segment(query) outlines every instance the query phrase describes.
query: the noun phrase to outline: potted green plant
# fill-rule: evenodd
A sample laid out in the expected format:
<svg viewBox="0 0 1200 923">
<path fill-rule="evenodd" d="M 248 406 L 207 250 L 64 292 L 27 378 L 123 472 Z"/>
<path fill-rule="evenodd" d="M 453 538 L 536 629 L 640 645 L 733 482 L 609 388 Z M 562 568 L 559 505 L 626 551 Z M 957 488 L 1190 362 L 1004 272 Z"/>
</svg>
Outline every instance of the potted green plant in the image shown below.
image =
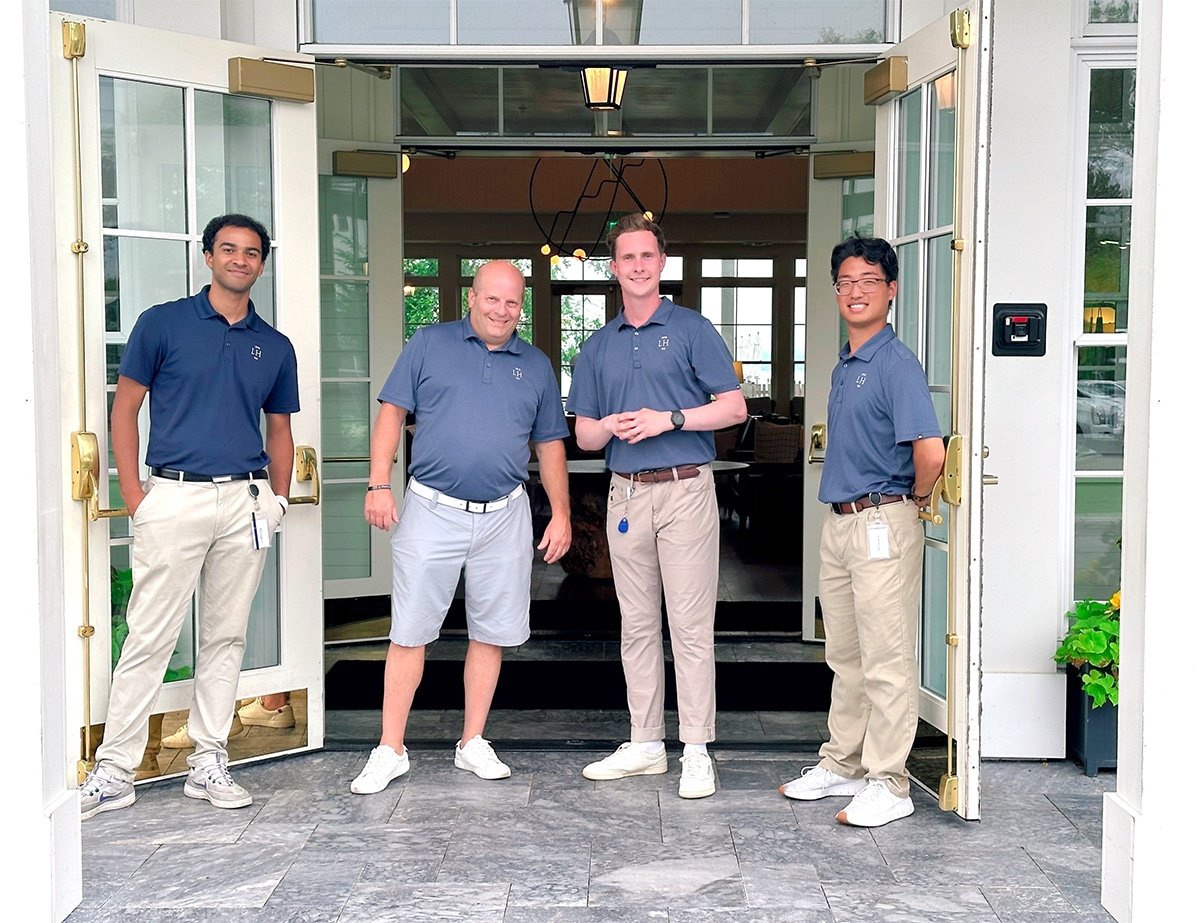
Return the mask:
<svg viewBox="0 0 1200 923">
<path fill-rule="evenodd" d="M 1068 629 L 1054 655 L 1054 660 L 1068 669 L 1067 742 L 1068 752 L 1082 763 L 1088 776 L 1095 775 L 1098 768 L 1114 768 L 1116 764 L 1116 716 L 1119 697 L 1119 664 L 1120 590 L 1105 602 L 1089 599 L 1079 602 L 1068 613 Z"/>
</svg>

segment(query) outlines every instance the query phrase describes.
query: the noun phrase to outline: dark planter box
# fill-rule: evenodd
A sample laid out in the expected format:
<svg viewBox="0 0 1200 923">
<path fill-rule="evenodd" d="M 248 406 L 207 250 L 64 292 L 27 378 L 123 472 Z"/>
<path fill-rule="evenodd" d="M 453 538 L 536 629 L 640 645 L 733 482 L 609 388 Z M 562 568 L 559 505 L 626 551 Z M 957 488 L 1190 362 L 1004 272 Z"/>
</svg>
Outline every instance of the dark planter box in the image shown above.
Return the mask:
<svg viewBox="0 0 1200 923">
<path fill-rule="evenodd" d="M 1099 708 L 1093 708 L 1091 698 L 1083 691 L 1078 670 L 1067 666 L 1066 743 L 1068 756 L 1082 764 L 1087 776 L 1095 776 L 1099 769 L 1115 769 L 1117 765 L 1117 706 L 1106 704 Z"/>
</svg>

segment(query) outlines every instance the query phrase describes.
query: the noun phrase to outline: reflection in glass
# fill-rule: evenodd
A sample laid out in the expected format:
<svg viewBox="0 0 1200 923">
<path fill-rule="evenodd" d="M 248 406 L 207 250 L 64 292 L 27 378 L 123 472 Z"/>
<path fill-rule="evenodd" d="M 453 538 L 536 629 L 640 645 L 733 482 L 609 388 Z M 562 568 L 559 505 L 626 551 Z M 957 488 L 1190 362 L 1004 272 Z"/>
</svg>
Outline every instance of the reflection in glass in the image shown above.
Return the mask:
<svg viewBox="0 0 1200 923">
<path fill-rule="evenodd" d="M 900 339 L 915 353 L 921 355 L 919 338 L 920 325 L 920 278 L 918 270 L 919 242 L 914 241 L 897 246 L 898 268 L 898 280 L 897 294 L 891 314 L 891 320 Z"/>
<path fill-rule="evenodd" d="M 844 178 L 842 184 L 842 239 L 846 239 L 856 234 L 866 237 L 874 236 L 874 178 L 870 177 Z"/>
<path fill-rule="evenodd" d="M 925 548 L 924 569 L 920 665 L 922 688 L 941 698 L 946 697 L 947 663 L 947 650 L 945 642 L 947 621 L 947 600 L 948 586 L 947 579 L 948 557 L 947 550 L 939 545 L 927 544 Z"/>
<path fill-rule="evenodd" d="M 828 0 L 748 0 L 749 39 L 752 44 L 874 44 L 883 42 L 887 0 L 839 0 L 835 3 Z"/>
<path fill-rule="evenodd" d="M 106 236 L 104 242 L 105 308 L 106 332 L 123 334 L 127 338 L 138 316 L 151 306 L 185 297 L 189 294 L 187 267 L 188 245 L 181 241 Z"/>
<path fill-rule="evenodd" d="M 1088 13 L 1088 23 L 1138 23 L 1138 0 L 1089 0 Z"/>
<path fill-rule="evenodd" d="M 934 82 L 930 100 L 932 110 L 930 136 L 932 174 L 929 183 L 931 228 L 951 226 L 953 219 L 956 130 L 956 75 L 952 72 L 942 76 Z"/>
<path fill-rule="evenodd" d="M 369 452 L 370 408 L 370 383 L 366 381 L 337 382 L 325 381 L 322 386 L 322 404 L 321 408 L 323 452 L 327 457 L 338 458 L 368 457 Z"/>
<path fill-rule="evenodd" d="M 368 227 L 367 180 L 361 177 L 320 175 L 319 180 L 319 212 L 322 217 L 319 232 L 320 275 L 364 276 L 368 260 Z M 409 272 L 406 260 L 405 272 Z"/>
<path fill-rule="evenodd" d="M 604 44 L 625 45 L 701 45 L 741 43 L 741 0 L 705 0 L 702 16 L 693 0 L 654 0 L 648 3 L 643 0 L 607 0 L 603 4 Z"/>
<path fill-rule="evenodd" d="M 1091 71 L 1091 89 L 1089 103 L 1088 174 L 1087 198 L 1129 198 L 1132 193 L 1134 131 L 1135 71 L 1132 67 L 1119 69 L 1096 69 Z"/>
<path fill-rule="evenodd" d="M 497 134 L 499 130 L 499 67 L 408 68 L 402 66 L 395 71 L 401 102 L 399 109 L 399 134 L 412 137 L 448 137 Z M 582 108 L 576 93 L 576 108 Z"/>
<path fill-rule="evenodd" d="M 201 226 L 214 216 L 231 213 L 246 214 L 263 223 L 270 233 L 278 233 L 273 227 L 271 136 L 271 102 L 265 99 L 208 92 L 197 90 L 194 98 L 197 219 Z"/>
<path fill-rule="evenodd" d="M 320 284 L 321 296 L 321 373 L 323 377 L 368 377 L 370 373 L 369 364 L 369 335 L 368 284 L 364 281 L 344 281 L 322 280 Z"/>
<path fill-rule="evenodd" d="M 708 132 L 708 109 L 707 100 L 709 67 L 659 67 L 649 72 L 635 71 L 627 83 L 622 112 L 621 127 L 626 135 L 683 136 L 705 136 Z M 651 76 L 641 80 L 644 72 Z"/>
<path fill-rule="evenodd" d="M 101 151 L 102 220 L 106 228 L 182 233 L 187 230 L 184 112 L 184 92 L 182 88 L 101 76 L 99 84 Z"/>
<path fill-rule="evenodd" d="M 457 0 L 457 44 L 474 45 L 569 45 L 594 43 L 595 24 L 594 5 L 590 3 L 565 3 L 561 0 L 523 0 L 519 3 L 497 3 L 493 0 Z M 584 42 L 580 34 L 580 19 L 586 23 L 585 31 L 592 41 Z"/>
<path fill-rule="evenodd" d="M 250 609 L 242 666 L 244 670 L 278 665 L 281 660 L 279 590 L 280 578 L 278 552 L 278 542 L 273 542 L 268 552 L 262 576 L 253 602 Z"/>
<path fill-rule="evenodd" d="M 569 135 L 591 136 L 595 128 L 595 120 L 592 112 L 583 106 L 579 70 L 531 67 L 503 67 L 504 130 L 505 136 Z"/>
<path fill-rule="evenodd" d="M 927 263 L 928 281 L 927 285 L 926 354 L 922 357 L 928 379 L 931 384 L 950 385 L 952 369 L 952 253 L 950 245 L 951 234 L 927 240 Z"/>
<path fill-rule="evenodd" d="M 898 135 L 897 200 L 899 234 L 903 236 L 915 233 L 921 229 L 920 192 L 921 170 L 921 92 L 919 88 L 901 97 L 898 103 Z"/>
<path fill-rule="evenodd" d="M 1095 470 L 1118 471 L 1123 468 L 1123 456 L 1126 395 L 1125 379 L 1127 367 L 1125 347 L 1079 347 L 1076 392 L 1076 470 Z"/>
<path fill-rule="evenodd" d="M 1084 269 L 1084 332 L 1125 332 L 1128 327 L 1131 205 L 1113 205 L 1109 206 L 1089 206 L 1086 211 Z"/>
<path fill-rule="evenodd" d="M 323 578 L 327 580 L 366 578 L 371 574 L 371 546 L 370 528 L 363 515 L 363 484 L 359 482 L 347 484 L 331 483 L 326 479 L 321 496 L 323 512 L 322 518 Z M 330 473 L 328 463 L 325 467 L 327 479 Z"/>
<path fill-rule="evenodd" d="M 1080 478 L 1076 480 L 1074 588 L 1073 595 L 1075 599 L 1106 599 L 1120 587 L 1122 479 L 1118 477 L 1105 478 Z"/>
<path fill-rule="evenodd" d="M 325 44 L 450 44 L 450 5 L 449 0 L 344 0 L 312 0 L 313 36 L 315 42 Z"/>
<path fill-rule="evenodd" d="M 812 122 L 816 83 L 801 67 L 741 67 L 724 65 L 712 69 L 712 126 L 714 135 L 747 134 L 770 137 L 795 137 L 813 135 Z"/>
</svg>

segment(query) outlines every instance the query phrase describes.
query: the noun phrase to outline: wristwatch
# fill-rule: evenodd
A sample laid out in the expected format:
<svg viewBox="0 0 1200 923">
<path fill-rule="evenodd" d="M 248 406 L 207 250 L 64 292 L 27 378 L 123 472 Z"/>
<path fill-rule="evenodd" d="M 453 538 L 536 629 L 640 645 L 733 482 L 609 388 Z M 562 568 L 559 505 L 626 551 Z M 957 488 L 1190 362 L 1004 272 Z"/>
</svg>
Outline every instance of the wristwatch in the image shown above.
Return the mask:
<svg viewBox="0 0 1200 923">
<path fill-rule="evenodd" d="M 670 419 L 674 430 L 681 430 L 685 423 L 685 417 L 682 411 L 677 409 L 672 411 Z"/>
</svg>

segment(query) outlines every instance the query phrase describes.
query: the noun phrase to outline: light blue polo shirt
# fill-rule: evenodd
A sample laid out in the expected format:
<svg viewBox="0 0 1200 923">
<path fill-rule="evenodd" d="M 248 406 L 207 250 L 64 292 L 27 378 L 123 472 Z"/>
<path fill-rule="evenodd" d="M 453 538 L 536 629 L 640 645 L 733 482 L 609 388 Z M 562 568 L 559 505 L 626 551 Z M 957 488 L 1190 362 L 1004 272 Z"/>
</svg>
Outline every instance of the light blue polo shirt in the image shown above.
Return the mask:
<svg viewBox="0 0 1200 923">
<path fill-rule="evenodd" d="M 149 388 L 150 430 L 145 461 L 152 467 L 165 467 L 202 475 L 217 476 L 260 470 L 270 462 L 263 445 L 261 413 L 286 414 L 299 412 L 296 356 L 290 340 L 257 315 L 252 301 L 247 316 L 232 326 L 210 306 L 207 285 L 196 295 L 149 308 L 137 318 L 122 356 L 118 373 Z"/>
<path fill-rule="evenodd" d="M 711 323 L 699 313 L 663 298 L 648 322 L 638 329 L 627 322 L 624 311 L 588 338 L 576 358 L 567 409 L 576 414 L 597 420 L 613 413 L 650 409 L 669 411 L 703 406 L 715 395 L 739 388 L 728 348 Z M 606 446 L 606 463 L 610 470 L 626 473 L 666 467 L 711 462 L 715 457 L 714 437 L 710 431 L 669 431 L 633 445 L 613 437 Z"/>
<path fill-rule="evenodd" d="M 887 325 L 851 355 L 848 343 L 842 347 L 832 375 L 828 406 L 828 439 L 819 492 L 821 503 L 850 502 L 873 492 L 894 495 L 911 494 L 915 472 L 911 442 L 924 438 L 941 436 L 925 373 L 915 355 L 900 341 L 891 325 Z"/>
<path fill-rule="evenodd" d="M 529 443 L 565 439 L 568 434 L 559 389 L 547 356 L 514 334 L 505 346 L 491 351 L 473 330 L 469 317 L 418 329 L 400 354 L 377 399 L 413 412 L 417 418 L 408 473 L 426 486 L 461 500 L 488 501 L 504 496 L 528 479 Z"/>
</svg>

